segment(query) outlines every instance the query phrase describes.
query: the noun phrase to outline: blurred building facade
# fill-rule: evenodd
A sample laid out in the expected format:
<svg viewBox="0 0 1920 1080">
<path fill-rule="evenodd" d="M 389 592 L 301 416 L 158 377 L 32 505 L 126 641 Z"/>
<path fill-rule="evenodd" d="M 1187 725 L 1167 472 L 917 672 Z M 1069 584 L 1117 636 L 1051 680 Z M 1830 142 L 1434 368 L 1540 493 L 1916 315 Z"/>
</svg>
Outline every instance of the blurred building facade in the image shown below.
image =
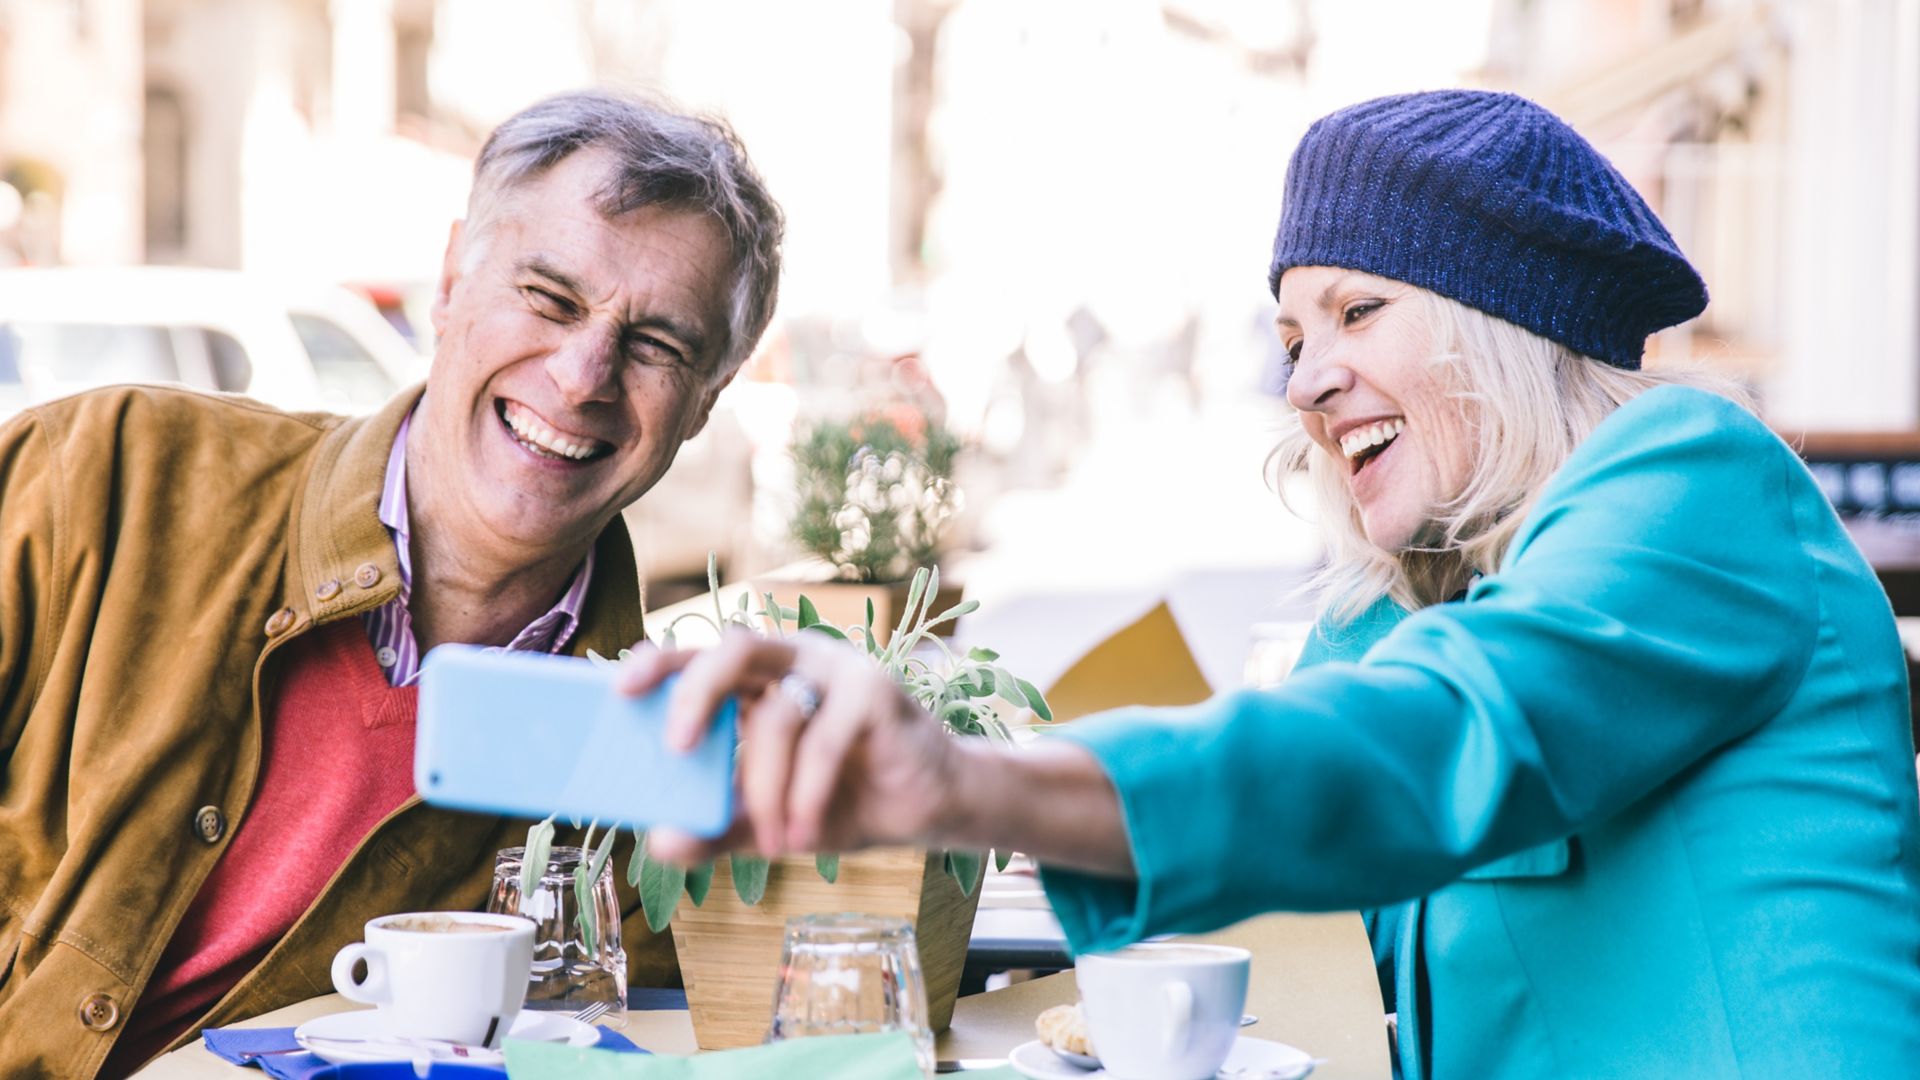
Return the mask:
<svg viewBox="0 0 1920 1080">
<path fill-rule="evenodd" d="M 462 211 L 471 157 L 492 125 L 541 94 L 594 82 L 657 90 L 732 119 L 790 214 L 783 318 L 840 320 L 895 309 L 849 348 L 922 353 L 959 426 L 988 427 L 1011 379 L 1083 404 L 1101 393 L 1098 357 L 1188 395 L 1252 387 L 1266 336 L 1262 272 L 1289 149 L 1314 115 L 1374 94 L 1459 84 L 1515 89 L 1544 101 L 1597 141 L 1656 205 L 1707 276 L 1714 300 L 1705 318 L 1658 340 L 1661 358 L 1701 358 L 1752 378 L 1783 427 L 1920 428 L 1920 0 L 1120 0 L 1035 4 L 1014 0 L 550 0 L 0 0 L 0 180 L 0 252 L 38 263 L 156 262 L 291 271 L 353 281 L 425 282 L 436 270 L 448 223 Z"/>
<path fill-rule="evenodd" d="M 1920 1 L 1885 0 L 1500 0 L 1493 14 L 1486 80 L 1529 94 L 1561 113 L 1600 146 L 1653 202 L 1710 284 L 1712 302 L 1702 319 L 1658 337 L 1658 354 L 1721 365 L 1753 381 L 1769 419 L 1782 429 L 1902 430 L 1920 427 Z"/>
</svg>

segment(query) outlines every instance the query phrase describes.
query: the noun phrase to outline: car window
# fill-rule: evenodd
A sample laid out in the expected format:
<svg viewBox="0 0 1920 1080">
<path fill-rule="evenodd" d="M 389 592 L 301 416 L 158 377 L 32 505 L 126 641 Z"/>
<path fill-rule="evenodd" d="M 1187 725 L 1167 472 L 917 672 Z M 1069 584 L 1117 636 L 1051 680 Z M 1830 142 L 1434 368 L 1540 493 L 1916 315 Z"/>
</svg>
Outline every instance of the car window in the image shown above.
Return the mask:
<svg viewBox="0 0 1920 1080">
<path fill-rule="evenodd" d="M 248 389 L 252 375 L 252 364 L 240 343 L 228 334 L 213 329 L 202 329 L 216 388 L 223 391 L 242 392 Z"/>
<path fill-rule="evenodd" d="M 20 321 L 11 325 L 17 344 L 15 359 L 23 381 L 35 389 L 37 396 L 45 397 L 86 387 L 125 382 L 176 381 L 180 376 L 168 329 L 158 326 Z"/>
<path fill-rule="evenodd" d="M 17 336 L 11 326 L 0 324 L 0 385 L 17 385 L 22 381 L 19 369 L 18 358 L 19 345 Z"/>
<path fill-rule="evenodd" d="M 372 408 L 386 401 L 398 388 L 370 352 L 338 324 L 323 317 L 307 314 L 292 314 L 289 319 L 313 363 L 323 399 L 328 407 L 350 411 Z"/>
<path fill-rule="evenodd" d="M 17 336 L 10 325 L 0 324 L 0 420 L 31 404 L 31 400 L 23 383 L 18 362 L 19 345 Z"/>
</svg>

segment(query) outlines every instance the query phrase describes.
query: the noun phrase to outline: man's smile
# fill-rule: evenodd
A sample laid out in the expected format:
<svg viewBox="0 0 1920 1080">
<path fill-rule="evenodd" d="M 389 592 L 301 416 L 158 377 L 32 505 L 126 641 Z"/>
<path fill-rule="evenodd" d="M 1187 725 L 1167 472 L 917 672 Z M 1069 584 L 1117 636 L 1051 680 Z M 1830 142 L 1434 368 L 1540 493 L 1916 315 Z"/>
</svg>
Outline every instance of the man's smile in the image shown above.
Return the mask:
<svg viewBox="0 0 1920 1080">
<path fill-rule="evenodd" d="M 608 442 L 558 428 L 522 403 L 498 397 L 495 402 L 495 410 L 509 434 L 523 449 L 543 459 L 584 464 L 609 456 L 615 448 Z"/>
</svg>

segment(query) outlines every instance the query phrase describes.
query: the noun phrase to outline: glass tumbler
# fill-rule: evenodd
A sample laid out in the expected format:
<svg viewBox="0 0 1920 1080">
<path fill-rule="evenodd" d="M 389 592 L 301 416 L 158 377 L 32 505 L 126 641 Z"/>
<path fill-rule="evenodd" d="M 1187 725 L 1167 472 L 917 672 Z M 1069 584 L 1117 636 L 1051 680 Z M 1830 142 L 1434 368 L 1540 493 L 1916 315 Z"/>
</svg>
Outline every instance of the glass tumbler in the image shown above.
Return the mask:
<svg viewBox="0 0 1920 1080">
<path fill-rule="evenodd" d="M 593 930 L 591 942 L 583 924 L 574 878 L 583 857 L 582 848 L 557 846 L 550 849 L 548 865 L 531 897 L 521 896 L 521 874 L 525 848 L 513 847 L 499 851 L 486 911 L 523 916 L 536 922 L 534 956 L 525 1009 L 572 1013 L 592 1003 L 605 1002 L 609 1009 L 597 1023 L 624 1024 L 628 966 L 622 944 L 620 910 L 614 887 L 612 859 L 593 884 L 588 914 Z"/>
<path fill-rule="evenodd" d="M 1314 629 L 1313 621 L 1258 622 L 1250 627 L 1248 651 L 1244 671 L 1244 685 L 1254 689 L 1267 689 L 1280 685 L 1290 675 Z"/>
<path fill-rule="evenodd" d="M 768 1042 L 813 1036 L 902 1031 L 912 1037 L 922 1071 L 931 1076 L 935 1059 L 926 994 L 913 929 L 906 919 L 855 914 L 797 916 L 787 921 Z"/>
</svg>

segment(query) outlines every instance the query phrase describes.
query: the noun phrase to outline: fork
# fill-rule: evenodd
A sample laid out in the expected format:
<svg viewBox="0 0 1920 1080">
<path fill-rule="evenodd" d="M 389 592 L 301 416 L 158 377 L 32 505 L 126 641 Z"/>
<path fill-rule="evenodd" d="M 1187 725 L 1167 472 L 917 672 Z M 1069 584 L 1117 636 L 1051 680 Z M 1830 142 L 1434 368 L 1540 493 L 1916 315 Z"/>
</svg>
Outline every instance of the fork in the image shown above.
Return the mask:
<svg viewBox="0 0 1920 1080">
<path fill-rule="evenodd" d="M 588 1004 L 571 1015 L 571 1019 L 582 1023 L 591 1024 L 607 1013 L 612 1007 L 611 1003 L 603 1001 L 596 1001 Z"/>
</svg>

